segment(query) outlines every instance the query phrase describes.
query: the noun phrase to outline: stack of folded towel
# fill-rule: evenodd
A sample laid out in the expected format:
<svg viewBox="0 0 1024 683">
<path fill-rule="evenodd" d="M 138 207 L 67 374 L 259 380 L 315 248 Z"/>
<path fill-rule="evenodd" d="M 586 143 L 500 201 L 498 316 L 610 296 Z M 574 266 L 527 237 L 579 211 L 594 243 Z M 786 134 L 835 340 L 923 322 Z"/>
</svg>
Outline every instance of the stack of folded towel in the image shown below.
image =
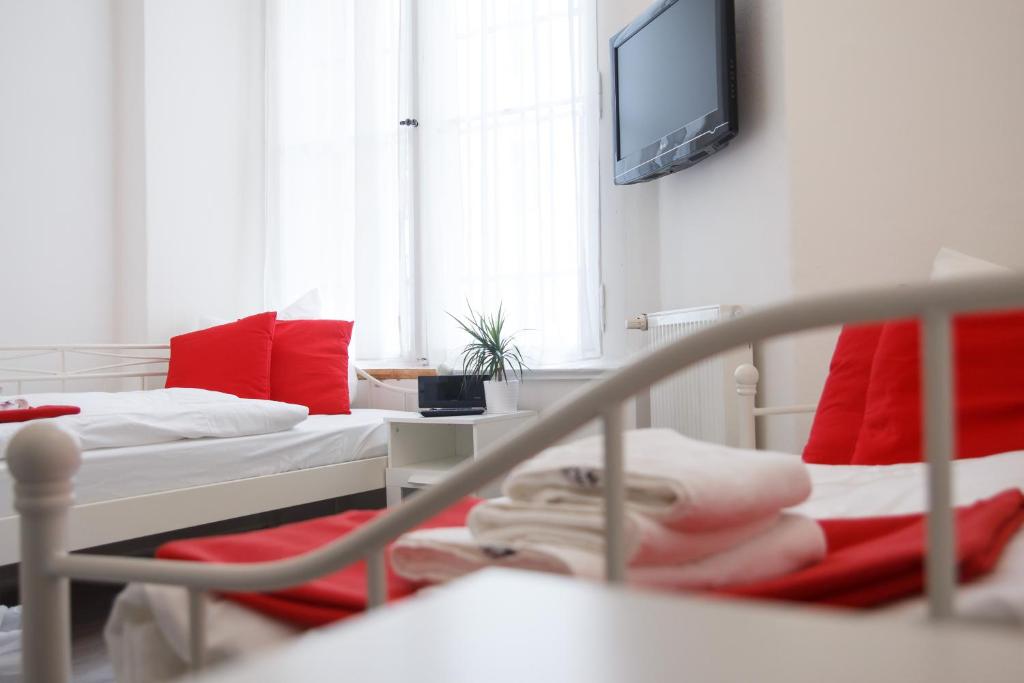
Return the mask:
<svg viewBox="0 0 1024 683">
<path fill-rule="evenodd" d="M 789 454 L 735 449 L 690 439 L 670 430 L 648 429 L 625 432 L 624 441 L 627 504 L 624 528 L 629 582 L 639 585 L 678 588 L 714 588 L 766 579 L 794 571 L 824 558 L 826 546 L 821 526 L 811 519 L 782 511 L 807 499 L 812 488 L 806 468 L 798 458 Z M 418 530 L 402 536 L 393 547 L 391 557 L 394 571 L 411 581 L 439 583 L 487 566 L 524 568 L 598 579 L 604 577 L 603 438 L 593 437 L 547 450 L 512 471 L 502 487 L 505 497 L 480 503 L 469 514 L 467 526 Z"/>
</svg>

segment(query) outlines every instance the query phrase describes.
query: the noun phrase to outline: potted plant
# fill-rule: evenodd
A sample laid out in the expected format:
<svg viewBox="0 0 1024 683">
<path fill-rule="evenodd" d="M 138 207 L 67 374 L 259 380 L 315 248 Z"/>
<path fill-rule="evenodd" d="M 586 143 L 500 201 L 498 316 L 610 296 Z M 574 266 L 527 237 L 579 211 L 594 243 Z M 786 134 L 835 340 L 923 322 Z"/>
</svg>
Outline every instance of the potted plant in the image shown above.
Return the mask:
<svg viewBox="0 0 1024 683">
<path fill-rule="evenodd" d="M 467 375 L 480 375 L 489 378 L 483 382 L 487 412 L 496 413 L 517 412 L 520 382 L 525 365 L 521 352 L 514 342 L 515 334 L 506 334 L 504 330 L 506 319 L 501 304 L 493 317 L 477 312 L 467 303 L 469 314 L 463 319 L 447 313 L 472 339 L 463 349 L 463 373 Z"/>
</svg>

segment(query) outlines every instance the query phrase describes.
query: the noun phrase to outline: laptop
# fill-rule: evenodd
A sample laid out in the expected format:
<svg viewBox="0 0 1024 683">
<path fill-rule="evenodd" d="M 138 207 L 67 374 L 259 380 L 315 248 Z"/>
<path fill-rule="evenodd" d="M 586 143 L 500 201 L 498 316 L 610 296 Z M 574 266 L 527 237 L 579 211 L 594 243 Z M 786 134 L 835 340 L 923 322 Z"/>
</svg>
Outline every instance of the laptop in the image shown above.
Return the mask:
<svg viewBox="0 0 1024 683">
<path fill-rule="evenodd" d="M 488 377 L 477 375 L 439 375 L 437 376 L 419 376 L 418 381 L 418 396 L 420 412 L 424 417 L 444 417 L 470 415 L 481 415 L 486 411 L 486 405 L 484 395 L 483 382 Z"/>
</svg>

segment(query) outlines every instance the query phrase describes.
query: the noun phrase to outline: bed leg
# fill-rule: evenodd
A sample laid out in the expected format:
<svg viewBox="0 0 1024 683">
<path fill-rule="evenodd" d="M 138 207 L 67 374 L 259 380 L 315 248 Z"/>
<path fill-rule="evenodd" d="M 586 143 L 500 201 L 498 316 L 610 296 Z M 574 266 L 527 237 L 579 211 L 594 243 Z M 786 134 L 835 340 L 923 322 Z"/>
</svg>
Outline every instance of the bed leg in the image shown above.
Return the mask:
<svg viewBox="0 0 1024 683">
<path fill-rule="evenodd" d="M 606 410 L 603 417 L 604 424 L 605 496 L 606 580 L 610 583 L 621 583 L 625 581 L 626 575 L 625 551 L 623 533 L 625 507 L 625 481 L 623 457 L 623 435 L 624 423 L 623 406 L 620 404 Z"/>
<path fill-rule="evenodd" d="M 66 553 L 68 511 L 72 502 L 72 477 L 79 468 L 81 457 L 77 440 L 53 425 L 41 422 L 22 428 L 11 440 L 7 453 L 7 463 L 15 482 L 15 507 L 20 516 L 20 552 L 19 583 L 22 606 L 22 663 L 25 683 L 67 683 L 70 679 L 71 646 L 69 580 L 51 573 L 52 559 Z"/>
<path fill-rule="evenodd" d="M 951 463 L 955 439 L 955 410 L 953 392 L 951 323 L 949 313 L 938 311 L 923 315 L 922 355 L 923 397 L 922 414 L 924 418 L 923 441 L 927 462 L 927 531 L 926 586 L 930 619 L 937 621 L 952 618 L 954 611 L 953 602 L 957 584 L 956 535 L 952 502 L 952 482 Z"/>
<path fill-rule="evenodd" d="M 735 371 L 734 376 L 736 383 L 736 391 L 739 398 L 739 447 L 751 449 L 756 449 L 756 425 L 754 412 L 756 401 L 757 387 L 759 380 L 759 373 L 755 366 L 748 364 L 741 364 Z"/>
<path fill-rule="evenodd" d="M 206 635 L 206 620 L 204 596 L 204 591 L 192 588 L 188 590 L 189 642 L 189 666 L 190 672 L 195 673 L 201 671 L 205 663 Z"/>
<path fill-rule="evenodd" d="M 374 549 L 366 559 L 368 608 L 372 609 L 383 605 L 387 602 L 387 583 L 385 562 L 383 549 Z"/>
</svg>

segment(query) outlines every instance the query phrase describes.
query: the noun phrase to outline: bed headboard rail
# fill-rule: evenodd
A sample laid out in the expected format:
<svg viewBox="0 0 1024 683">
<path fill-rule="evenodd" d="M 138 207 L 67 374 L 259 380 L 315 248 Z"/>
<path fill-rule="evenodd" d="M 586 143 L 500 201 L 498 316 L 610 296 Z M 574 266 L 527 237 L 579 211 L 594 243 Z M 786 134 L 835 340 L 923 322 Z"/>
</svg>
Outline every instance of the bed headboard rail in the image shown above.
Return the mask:
<svg viewBox="0 0 1024 683">
<path fill-rule="evenodd" d="M 738 442 L 740 447 L 752 449 L 756 448 L 756 418 L 772 416 L 815 413 L 817 404 L 797 404 L 761 407 L 756 406 L 757 388 L 761 374 L 753 364 L 742 364 L 735 369 L 734 376 L 739 406 Z"/>
<path fill-rule="evenodd" d="M 70 345 L 0 346 L 0 394 L 22 394 L 26 385 L 44 390 L 52 390 L 56 384 L 60 391 L 66 391 L 70 382 L 125 380 L 139 379 L 138 388 L 146 389 L 157 383 L 150 378 L 166 377 L 169 358 L 169 346 L 165 344 L 94 344 Z"/>
<path fill-rule="evenodd" d="M 0 395 L 23 394 L 25 383 L 34 386 L 59 384 L 61 393 L 67 390 L 69 381 L 139 380 L 138 388 L 143 390 L 153 388 L 157 383 L 149 378 L 166 378 L 171 348 L 166 344 L 81 344 L 74 345 L 0 346 Z M 383 389 L 397 393 L 416 393 L 415 389 L 402 388 L 383 383 L 362 369 L 352 365 L 358 376 Z"/>
</svg>

